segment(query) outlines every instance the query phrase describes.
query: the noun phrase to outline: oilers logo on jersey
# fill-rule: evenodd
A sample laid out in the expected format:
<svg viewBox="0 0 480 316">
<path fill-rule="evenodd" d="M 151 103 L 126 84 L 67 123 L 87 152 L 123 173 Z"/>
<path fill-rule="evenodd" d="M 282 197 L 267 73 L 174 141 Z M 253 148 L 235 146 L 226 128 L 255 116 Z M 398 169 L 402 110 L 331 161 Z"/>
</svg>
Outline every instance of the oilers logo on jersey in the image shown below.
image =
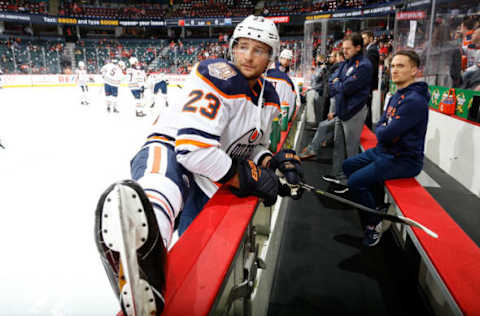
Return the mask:
<svg viewBox="0 0 480 316">
<path fill-rule="evenodd" d="M 260 131 L 260 134 L 257 129 L 254 129 L 251 134 L 248 141 L 250 142 L 248 143 L 254 143 L 255 141 L 263 136 L 263 131 Z"/>
<path fill-rule="evenodd" d="M 255 148 L 260 142 L 263 136 L 263 131 L 258 132 L 256 128 L 250 130 L 243 135 L 238 139 L 230 145 L 226 152 L 230 157 L 235 158 L 246 158 L 251 156 Z"/>
</svg>

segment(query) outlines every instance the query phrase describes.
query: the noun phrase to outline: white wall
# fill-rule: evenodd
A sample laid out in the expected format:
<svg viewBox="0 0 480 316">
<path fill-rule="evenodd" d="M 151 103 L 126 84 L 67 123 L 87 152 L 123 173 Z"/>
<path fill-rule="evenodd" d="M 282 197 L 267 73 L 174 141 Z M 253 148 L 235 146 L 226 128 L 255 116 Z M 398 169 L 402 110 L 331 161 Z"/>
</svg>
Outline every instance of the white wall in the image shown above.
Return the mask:
<svg viewBox="0 0 480 316">
<path fill-rule="evenodd" d="M 429 159 L 475 194 L 480 197 L 480 126 L 474 125 L 431 110 L 429 118 L 429 123 L 426 137 L 425 154 Z"/>
</svg>

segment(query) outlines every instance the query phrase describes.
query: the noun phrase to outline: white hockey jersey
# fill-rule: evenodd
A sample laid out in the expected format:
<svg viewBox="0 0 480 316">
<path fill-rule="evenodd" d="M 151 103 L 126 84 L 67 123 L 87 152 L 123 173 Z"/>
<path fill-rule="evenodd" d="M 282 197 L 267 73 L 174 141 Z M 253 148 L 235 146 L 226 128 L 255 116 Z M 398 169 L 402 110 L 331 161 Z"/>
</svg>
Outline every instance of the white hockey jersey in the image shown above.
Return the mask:
<svg viewBox="0 0 480 316">
<path fill-rule="evenodd" d="M 157 82 L 157 75 L 153 73 L 152 73 L 147 76 L 145 86 L 148 90 L 149 89 L 153 90 L 154 88 L 155 83 Z"/>
<path fill-rule="evenodd" d="M 122 70 L 117 64 L 109 63 L 108 63 L 101 68 L 101 72 L 104 82 L 109 85 L 118 87 L 121 83 L 124 78 L 124 75 Z"/>
<path fill-rule="evenodd" d="M 138 89 L 139 89 L 146 84 L 146 74 L 144 70 L 131 67 L 127 69 L 128 87 L 133 90 Z"/>
<path fill-rule="evenodd" d="M 87 70 L 85 69 L 78 69 L 75 71 L 76 77 L 76 81 L 77 79 L 78 84 L 82 85 L 86 85 L 87 81 L 88 81 L 88 77 Z"/>
<path fill-rule="evenodd" d="M 296 103 L 296 94 L 294 85 L 292 81 L 288 75 L 284 72 L 276 68 L 273 68 L 268 70 L 266 79 L 272 83 L 276 90 L 279 97 L 280 102 L 281 106 L 284 105 L 289 106 L 288 119 L 289 121 L 293 115 L 295 111 Z"/>
<path fill-rule="evenodd" d="M 175 139 L 175 147 L 177 154 L 177 161 L 193 174 L 197 183 L 207 196 L 211 197 L 217 190 L 220 184 L 215 183 L 227 174 L 232 165 L 232 158 L 252 159 L 257 163 L 262 154 L 269 153 L 268 147 L 272 121 L 279 115 L 280 109 L 278 96 L 272 84 L 264 79 L 259 80 L 253 90 L 248 85 L 248 81 L 231 63 L 224 59 L 210 59 L 201 62 L 194 67 L 183 89 L 183 94 L 167 111 L 162 113 L 153 127 L 153 132 L 149 139 L 153 140 L 164 135 Z M 264 82 L 263 106 L 258 107 L 260 90 Z"/>
</svg>

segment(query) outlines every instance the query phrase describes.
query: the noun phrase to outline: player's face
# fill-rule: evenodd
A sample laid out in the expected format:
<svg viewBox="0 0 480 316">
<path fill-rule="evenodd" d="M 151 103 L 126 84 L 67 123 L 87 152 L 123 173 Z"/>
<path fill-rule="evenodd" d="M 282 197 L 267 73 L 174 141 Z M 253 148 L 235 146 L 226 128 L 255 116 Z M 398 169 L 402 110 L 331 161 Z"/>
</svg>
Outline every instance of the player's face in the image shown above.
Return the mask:
<svg viewBox="0 0 480 316">
<path fill-rule="evenodd" d="M 287 67 L 290 65 L 291 60 L 289 59 L 283 58 L 279 58 L 279 61 L 282 66 Z"/>
<path fill-rule="evenodd" d="M 234 47 L 233 51 L 235 64 L 242 74 L 249 80 L 255 80 L 260 77 L 267 67 L 269 63 L 270 53 L 270 47 L 263 43 L 255 40 L 244 38 L 240 38 L 237 43 Z"/>
<path fill-rule="evenodd" d="M 400 88 L 406 87 L 409 84 L 414 81 L 417 73 L 418 68 L 414 65 L 410 61 L 409 57 L 402 55 L 395 55 L 391 63 L 391 77 L 393 82 Z"/>
</svg>

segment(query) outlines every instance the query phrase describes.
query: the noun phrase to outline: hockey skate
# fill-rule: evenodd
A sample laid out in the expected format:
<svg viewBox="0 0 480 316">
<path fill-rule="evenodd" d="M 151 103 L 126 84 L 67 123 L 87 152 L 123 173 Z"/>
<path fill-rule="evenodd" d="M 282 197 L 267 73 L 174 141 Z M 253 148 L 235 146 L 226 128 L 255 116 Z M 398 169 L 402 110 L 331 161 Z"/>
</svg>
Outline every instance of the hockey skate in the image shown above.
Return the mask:
<svg viewBox="0 0 480 316">
<path fill-rule="evenodd" d="M 145 112 L 141 110 L 137 110 L 136 112 L 136 116 L 138 117 L 142 117 L 146 116 L 146 113 Z"/>
<path fill-rule="evenodd" d="M 166 280 L 165 273 L 167 252 L 164 246 L 152 206 L 142 188 L 134 180 L 125 180 L 110 186 L 101 196 L 97 206 L 95 217 L 95 240 L 104 266 L 112 286 L 119 299 L 124 316 L 144 316 L 161 315 L 165 302 L 164 297 Z"/>
<path fill-rule="evenodd" d="M 120 113 L 120 112 L 117 107 L 114 106 L 113 109 L 113 113 Z"/>
</svg>

